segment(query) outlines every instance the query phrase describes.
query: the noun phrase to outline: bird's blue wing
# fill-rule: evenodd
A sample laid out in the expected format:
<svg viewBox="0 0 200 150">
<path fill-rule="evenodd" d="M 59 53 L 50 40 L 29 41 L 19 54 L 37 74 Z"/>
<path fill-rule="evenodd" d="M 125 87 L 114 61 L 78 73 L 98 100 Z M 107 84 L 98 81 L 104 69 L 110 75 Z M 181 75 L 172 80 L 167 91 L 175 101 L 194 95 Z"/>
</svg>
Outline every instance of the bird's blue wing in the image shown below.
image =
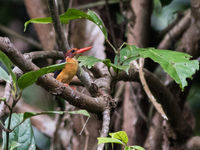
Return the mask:
<svg viewBox="0 0 200 150">
<path fill-rule="evenodd" d="M 59 75 L 62 70 L 56 70 L 54 73 L 54 78 L 55 78 Z M 63 60 L 59 63 L 64 63 L 66 61 L 64 60 Z"/>
</svg>

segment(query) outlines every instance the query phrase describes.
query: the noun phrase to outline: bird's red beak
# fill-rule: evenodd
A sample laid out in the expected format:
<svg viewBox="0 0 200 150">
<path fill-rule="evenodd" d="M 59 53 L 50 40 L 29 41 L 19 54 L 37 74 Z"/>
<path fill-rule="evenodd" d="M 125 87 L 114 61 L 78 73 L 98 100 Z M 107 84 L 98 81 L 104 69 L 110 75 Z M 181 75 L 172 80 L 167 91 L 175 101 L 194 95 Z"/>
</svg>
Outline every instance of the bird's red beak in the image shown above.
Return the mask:
<svg viewBox="0 0 200 150">
<path fill-rule="evenodd" d="M 90 47 L 82 48 L 77 50 L 76 52 L 77 54 L 85 52 L 91 49 L 92 47 L 91 45 Z"/>
</svg>

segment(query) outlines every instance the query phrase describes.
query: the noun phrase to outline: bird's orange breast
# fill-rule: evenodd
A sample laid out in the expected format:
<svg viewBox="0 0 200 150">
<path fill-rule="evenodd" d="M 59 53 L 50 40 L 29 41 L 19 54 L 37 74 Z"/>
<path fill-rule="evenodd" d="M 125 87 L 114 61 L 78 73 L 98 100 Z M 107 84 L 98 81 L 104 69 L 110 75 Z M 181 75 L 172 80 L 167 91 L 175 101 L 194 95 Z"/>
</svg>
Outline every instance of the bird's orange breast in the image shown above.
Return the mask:
<svg viewBox="0 0 200 150">
<path fill-rule="evenodd" d="M 72 58 L 68 58 L 67 56 L 66 61 L 67 63 L 60 73 L 57 77 L 56 79 L 61 82 L 64 83 L 69 84 L 74 76 L 76 75 L 78 68 L 78 61 L 77 63 L 76 59 Z"/>
</svg>

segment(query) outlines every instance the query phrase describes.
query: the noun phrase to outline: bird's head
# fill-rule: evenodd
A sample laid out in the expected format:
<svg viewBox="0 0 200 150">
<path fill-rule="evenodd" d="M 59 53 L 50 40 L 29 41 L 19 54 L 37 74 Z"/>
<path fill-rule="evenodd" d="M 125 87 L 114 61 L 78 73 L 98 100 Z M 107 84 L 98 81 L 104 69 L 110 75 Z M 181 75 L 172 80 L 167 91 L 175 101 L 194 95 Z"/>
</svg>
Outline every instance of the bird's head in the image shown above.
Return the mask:
<svg viewBox="0 0 200 150">
<path fill-rule="evenodd" d="M 68 50 L 65 56 L 71 58 L 72 58 L 76 55 L 87 51 L 91 49 L 93 47 L 89 46 L 91 47 L 82 48 L 80 49 L 74 48 L 70 50 Z"/>
</svg>

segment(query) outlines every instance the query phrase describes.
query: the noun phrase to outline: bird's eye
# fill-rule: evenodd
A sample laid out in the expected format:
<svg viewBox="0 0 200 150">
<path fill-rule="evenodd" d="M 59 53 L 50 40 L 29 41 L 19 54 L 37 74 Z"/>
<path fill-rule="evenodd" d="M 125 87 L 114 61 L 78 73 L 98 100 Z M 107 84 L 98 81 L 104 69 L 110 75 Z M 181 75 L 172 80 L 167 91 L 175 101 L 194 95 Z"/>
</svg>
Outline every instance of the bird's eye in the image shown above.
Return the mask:
<svg viewBox="0 0 200 150">
<path fill-rule="evenodd" d="M 74 49 L 70 52 L 74 53 L 76 51 Z"/>
</svg>

